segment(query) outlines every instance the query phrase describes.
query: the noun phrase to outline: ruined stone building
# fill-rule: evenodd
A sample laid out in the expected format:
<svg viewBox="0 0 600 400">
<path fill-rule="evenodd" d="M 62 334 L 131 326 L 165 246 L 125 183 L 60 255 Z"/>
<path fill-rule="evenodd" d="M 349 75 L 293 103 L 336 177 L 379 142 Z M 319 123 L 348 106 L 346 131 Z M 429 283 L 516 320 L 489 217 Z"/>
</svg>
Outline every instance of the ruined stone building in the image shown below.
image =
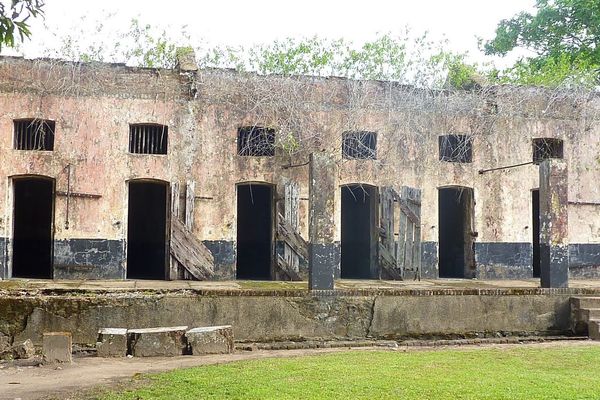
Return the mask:
<svg viewBox="0 0 600 400">
<path fill-rule="evenodd" d="M 419 90 L 391 82 L 357 81 L 335 78 L 260 76 L 224 70 L 198 70 L 188 63 L 175 70 L 133 68 L 115 64 L 89 64 L 1 57 L 0 68 L 0 278 L 111 279 L 302 279 L 308 275 L 307 245 L 325 250 L 336 277 L 369 279 L 410 277 L 508 279 L 539 276 L 538 160 L 564 157 L 569 170 L 569 268 L 572 277 L 598 277 L 600 272 L 600 125 L 597 120 L 600 103 L 595 95 L 530 88 L 496 87 L 476 93 Z M 314 238 L 308 233 L 313 212 L 321 215 Z"/>
</svg>

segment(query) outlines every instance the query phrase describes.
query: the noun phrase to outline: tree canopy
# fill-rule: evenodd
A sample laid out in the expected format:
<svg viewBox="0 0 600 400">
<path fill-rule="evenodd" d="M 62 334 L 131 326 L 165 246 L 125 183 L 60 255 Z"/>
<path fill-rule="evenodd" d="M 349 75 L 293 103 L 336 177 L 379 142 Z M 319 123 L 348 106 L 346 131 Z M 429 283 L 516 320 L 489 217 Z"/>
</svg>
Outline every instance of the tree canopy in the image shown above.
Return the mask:
<svg viewBox="0 0 600 400">
<path fill-rule="evenodd" d="M 503 20 L 498 25 L 494 38 L 484 44 L 485 54 L 504 56 L 516 48 L 523 48 L 534 52 L 534 56 L 519 61 L 505 73 L 504 77 L 521 83 L 536 84 L 555 84 L 561 80 L 567 79 L 578 82 L 589 78 L 593 75 L 597 80 L 597 71 L 600 66 L 600 0 L 536 0 L 537 13 L 521 12 L 512 18 Z"/>
<path fill-rule="evenodd" d="M 0 1 L 0 51 L 3 46 L 14 47 L 16 38 L 23 40 L 31 36 L 30 26 L 28 22 L 30 18 L 34 18 L 43 15 L 43 8 L 45 5 L 45 0 L 11 0 L 10 4 L 10 8 L 7 9 L 6 4 Z"/>
</svg>

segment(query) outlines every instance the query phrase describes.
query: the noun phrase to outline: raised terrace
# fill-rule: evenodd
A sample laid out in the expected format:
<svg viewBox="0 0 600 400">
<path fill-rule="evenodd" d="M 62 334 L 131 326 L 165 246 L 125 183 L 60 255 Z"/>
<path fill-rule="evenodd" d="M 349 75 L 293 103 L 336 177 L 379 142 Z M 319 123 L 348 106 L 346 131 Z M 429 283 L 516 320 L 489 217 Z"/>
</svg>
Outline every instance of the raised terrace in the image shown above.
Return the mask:
<svg viewBox="0 0 600 400">
<path fill-rule="evenodd" d="M 18 280 L 0 282 L 0 334 L 8 336 L 13 343 L 28 339 L 40 345 L 43 332 L 67 331 L 72 333 L 74 343 L 85 347 L 95 343 L 99 329 L 107 326 L 133 329 L 183 325 L 194 326 L 232 325 L 235 339 L 238 343 L 306 342 L 358 342 L 368 340 L 452 339 L 471 339 L 525 337 L 567 337 L 588 332 L 574 332 L 570 301 L 573 296 L 600 296 L 600 281 L 571 281 L 570 289 L 540 289 L 537 281 L 471 281 L 442 279 L 417 282 L 337 280 L 335 291 L 306 291 L 306 282 L 248 282 L 68 281 L 51 282 Z"/>
<path fill-rule="evenodd" d="M 93 344 L 100 328 L 194 327 L 231 325 L 237 342 L 305 341 L 570 335 L 577 332 L 571 297 L 600 295 L 600 198 L 599 177 L 600 101 L 595 93 L 502 86 L 472 91 L 428 91 L 386 82 L 330 78 L 263 76 L 219 70 L 199 70 L 188 60 L 172 70 L 130 68 L 122 65 L 73 63 L 1 57 L 0 70 L 0 217 L 0 339 L 10 343 L 29 338 L 38 345 L 44 332 L 71 332 L 75 344 Z M 587 316 L 592 327 L 594 312 L 583 308 L 574 314 Z"/>
</svg>

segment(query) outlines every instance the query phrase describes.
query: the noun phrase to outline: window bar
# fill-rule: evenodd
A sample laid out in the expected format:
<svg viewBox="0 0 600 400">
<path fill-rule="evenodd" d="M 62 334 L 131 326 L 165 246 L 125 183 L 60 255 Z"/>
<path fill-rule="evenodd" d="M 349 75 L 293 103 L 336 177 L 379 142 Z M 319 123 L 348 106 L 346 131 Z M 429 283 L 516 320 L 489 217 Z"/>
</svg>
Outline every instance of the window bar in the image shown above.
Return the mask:
<svg viewBox="0 0 600 400">
<path fill-rule="evenodd" d="M 139 126 L 135 126 L 134 129 L 134 134 L 136 142 L 136 146 L 134 152 L 136 153 L 140 153 L 141 151 L 141 145 L 140 128 Z"/>
<path fill-rule="evenodd" d="M 35 145 L 34 150 L 44 150 L 43 146 L 41 143 L 43 136 L 44 127 L 42 122 L 36 122 L 35 126 L 35 130 L 34 139 Z"/>
<path fill-rule="evenodd" d="M 155 142 L 158 132 L 158 128 L 152 127 L 149 130 L 149 147 L 148 151 L 152 154 L 156 154 L 155 149 Z"/>
<path fill-rule="evenodd" d="M 152 129 L 152 133 L 150 136 L 150 151 L 152 154 L 156 154 L 156 142 L 158 135 L 158 128 L 154 128 Z"/>
<path fill-rule="evenodd" d="M 33 149 L 33 138 L 31 132 L 33 128 L 33 122 L 32 122 L 28 124 L 28 128 L 26 131 L 26 135 L 28 140 L 28 144 L 27 149 L 29 150 Z"/>
</svg>

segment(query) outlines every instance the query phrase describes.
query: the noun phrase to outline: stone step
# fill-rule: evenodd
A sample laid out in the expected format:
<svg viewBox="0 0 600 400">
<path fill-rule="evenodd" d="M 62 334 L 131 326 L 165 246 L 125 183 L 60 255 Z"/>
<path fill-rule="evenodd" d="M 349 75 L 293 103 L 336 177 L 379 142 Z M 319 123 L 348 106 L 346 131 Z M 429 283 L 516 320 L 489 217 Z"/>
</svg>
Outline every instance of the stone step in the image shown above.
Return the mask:
<svg viewBox="0 0 600 400">
<path fill-rule="evenodd" d="M 232 353 L 234 349 L 233 332 L 231 325 L 226 325 L 222 326 L 215 326 L 194 328 L 186 332 L 187 341 L 193 355 L 218 354 L 227 354 Z"/>
<path fill-rule="evenodd" d="M 178 326 L 174 327 L 166 327 L 135 329 L 131 329 L 127 331 L 127 337 L 129 345 L 129 353 L 135 357 L 165 357 L 182 355 L 187 353 L 187 339 L 185 335 L 188 328 L 187 326 Z"/>
<path fill-rule="evenodd" d="M 571 307 L 575 309 L 592 308 L 600 308 L 600 297 L 584 296 L 580 296 L 576 297 L 570 297 Z"/>
<path fill-rule="evenodd" d="M 98 337 L 96 345 L 97 356 L 102 357 L 125 357 L 127 354 L 128 346 L 127 333 L 127 329 L 123 328 L 101 328 L 98 333 Z"/>
<path fill-rule="evenodd" d="M 590 320 L 595 319 L 600 320 L 600 308 L 580 308 L 582 309 L 578 309 L 574 310 L 574 315 L 577 320 L 577 321 L 586 322 Z"/>
<path fill-rule="evenodd" d="M 590 339 L 595 340 L 600 340 L 600 319 L 590 319 L 588 325 L 588 330 Z"/>
</svg>

